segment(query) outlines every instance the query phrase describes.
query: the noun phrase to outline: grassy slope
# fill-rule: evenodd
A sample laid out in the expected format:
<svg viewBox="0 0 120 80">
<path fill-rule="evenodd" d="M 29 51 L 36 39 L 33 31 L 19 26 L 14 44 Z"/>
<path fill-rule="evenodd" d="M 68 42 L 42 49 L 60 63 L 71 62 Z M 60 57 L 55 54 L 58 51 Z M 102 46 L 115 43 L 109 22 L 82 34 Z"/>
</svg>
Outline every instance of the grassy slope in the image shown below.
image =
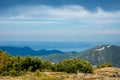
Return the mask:
<svg viewBox="0 0 120 80">
<path fill-rule="evenodd" d="M 75 74 L 71 74 L 59 72 L 41 72 L 40 71 L 39 76 L 35 75 L 35 73 L 32 73 L 28 72 L 25 74 L 20 76 L 14 77 L 6 76 L 8 77 L 0 77 L 0 80 L 99 80 L 97 79 L 104 80 L 120 80 L 120 68 L 116 68 L 110 67 L 112 68 L 104 68 L 98 69 L 94 69 L 94 73 L 92 74 L 85 74 L 81 73 Z M 116 75 L 117 72 L 119 76 L 114 77 L 114 73 Z"/>
</svg>

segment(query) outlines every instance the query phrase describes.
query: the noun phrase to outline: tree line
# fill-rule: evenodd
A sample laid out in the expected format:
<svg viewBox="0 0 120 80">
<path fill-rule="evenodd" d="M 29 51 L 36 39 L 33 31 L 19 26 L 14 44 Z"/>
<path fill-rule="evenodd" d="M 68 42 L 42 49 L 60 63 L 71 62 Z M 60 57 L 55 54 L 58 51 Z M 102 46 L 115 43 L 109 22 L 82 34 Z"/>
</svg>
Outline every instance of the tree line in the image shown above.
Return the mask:
<svg viewBox="0 0 120 80">
<path fill-rule="evenodd" d="M 42 71 L 40 72 L 49 71 L 60 72 L 75 73 L 79 72 L 88 73 L 93 73 L 93 69 L 91 64 L 87 61 L 85 61 L 81 59 L 73 58 L 75 59 L 67 59 L 57 63 L 53 63 L 49 61 L 45 60 L 42 60 L 38 57 L 24 56 L 26 57 L 18 56 L 12 56 L 8 54 L 7 53 L 0 50 L 0 75 L 5 76 L 9 75 L 12 76 L 17 76 L 23 74 L 28 71 L 33 72 L 37 70 Z"/>
</svg>

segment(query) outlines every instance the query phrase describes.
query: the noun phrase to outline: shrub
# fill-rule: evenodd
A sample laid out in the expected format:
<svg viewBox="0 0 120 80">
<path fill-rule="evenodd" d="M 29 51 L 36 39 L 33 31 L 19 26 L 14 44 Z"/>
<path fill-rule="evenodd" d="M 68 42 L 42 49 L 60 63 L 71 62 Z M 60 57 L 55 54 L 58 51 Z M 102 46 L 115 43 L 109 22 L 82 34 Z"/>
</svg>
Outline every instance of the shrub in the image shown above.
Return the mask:
<svg viewBox="0 0 120 80">
<path fill-rule="evenodd" d="M 108 62 L 105 62 L 105 63 L 98 65 L 97 68 L 103 68 L 108 67 L 112 67 L 112 64 Z"/>
<path fill-rule="evenodd" d="M 9 75 L 9 72 L 7 71 L 3 71 L 1 74 L 1 76 L 5 76 Z"/>
<path fill-rule="evenodd" d="M 84 73 L 93 73 L 93 69 L 90 63 L 86 61 L 82 61 L 84 60 L 73 58 L 75 59 L 71 59 L 65 60 L 63 61 L 58 63 L 56 66 L 56 71 L 64 72 L 71 73 L 83 72 Z"/>
<path fill-rule="evenodd" d="M 17 76 L 23 74 L 23 72 L 21 71 L 16 71 L 15 69 L 11 69 L 9 72 L 9 75 L 15 77 L 13 76 Z"/>
<path fill-rule="evenodd" d="M 39 69 L 37 69 L 34 74 L 36 76 L 41 76 L 41 74 Z"/>
<path fill-rule="evenodd" d="M 31 72 L 33 67 L 34 66 L 29 66 L 28 71 Z"/>
<path fill-rule="evenodd" d="M 33 57 L 29 56 L 23 57 L 19 56 L 13 57 L 9 55 L 7 55 L 4 51 L 3 53 L 0 49 L 0 74 L 3 76 L 11 75 L 12 76 L 17 76 L 22 74 L 26 72 L 27 71 L 35 71 L 35 75 L 38 75 L 36 76 L 40 75 L 40 71 L 57 71 L 71 73 L 83 72 L 86 73 L 92 73 L 93 71 L 91 64 L 89 62 L 81 60 L 82 59 L 75 59 L 77 58 L 72 59 L 68 59 L 60 62 L 56 64 L 52 64 L 51 62 L 47 61 L 43 61 L 38 57 Z M 103 66 L 101 67 L 108 65 L 106 66 L 111 66 L 108 64 L 103 64 L 105 65 L 100 65 L 100 67 Z"/>
<path fill-rule="evenodd" d="M 17 76 L 17 71 L 14 69 L 10 70 L 10 74 L 9 72 L 10 76 Z"/>
<path fill-rule="evenodd" d="M 54 66 L 51 62 L 47 61 L 42 61 L 42 71 L 53 71 L 54 70 Z"/>
</svg>

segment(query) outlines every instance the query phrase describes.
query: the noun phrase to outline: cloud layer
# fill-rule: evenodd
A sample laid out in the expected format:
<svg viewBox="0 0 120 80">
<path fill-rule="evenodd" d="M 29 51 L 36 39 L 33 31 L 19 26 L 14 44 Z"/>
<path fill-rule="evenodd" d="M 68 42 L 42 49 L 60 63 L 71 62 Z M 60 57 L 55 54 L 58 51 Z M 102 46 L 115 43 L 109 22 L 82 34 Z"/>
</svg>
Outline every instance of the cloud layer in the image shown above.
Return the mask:
<svg viewBox="0 0 120 80">
<path fill-rule="evenodd" d="M 99 7 L 96 8 L 96 10 L 90 11 L 85 9 L 84 7 L 76 5 L 70 5 L 58 7 L 54 7 L 42 5 L 38 5 L 40 6 L 20 6 L 15 8 L 11 8 L 7 10 L 7 11 L 3 13 L 5 15 L 0 16 L 1 18 L 0 20 L 0 24 L 3 24 L 8 23 L 6 24 L 12 23 L 25 24 L 33 23 L 34 25 L 34 23 L 39 24 L 37 23 L 42 23 L 41 21 L 41 20 L 45 20 L 45 22 L 43 22 L 43 23 L 47 22 L 45 23 L 51 23 L 51 21 L 56 23 L 56 21 L 60 22 L 61 21 L 76 21 L 83 22 L 89 24 L 101 25 L 108 24 L 119 24 L 120 22 L 120 11 L 112 12 L 108 12 L 103 10 Z M 31 20 L 39 20 L 35 22 L 30 21 Z M 17 22 L 15 21 L 18 20 Z M 21 21 L 22 20 L 24 21 Z"/>
<path fill-rule="evenodd" d="M 50 41 L 48 40 L 55 41 L 110 41 L 108 40 L 115 41 L 120 41 L 120 26 L 119 28 L 120 22 L 120 10 L 116 11 L 111 11 L 109 12 L 104 10 L 99 7 L 98 7 L 94 10 L 90 11 L 81 6 L 75 5 L 70 5 L 55 7 L 43 5 L 38 5 L 36 6 L 19 6 L 7 9 L 6 11 L 0 13 L 0 33 L 1 41 L 8 40 L 15 41 L 13 40 L 27 41 L 31 40 L 36 41 Z M 101 27 L 96 27 L 99 26 Z"/>
</svg>

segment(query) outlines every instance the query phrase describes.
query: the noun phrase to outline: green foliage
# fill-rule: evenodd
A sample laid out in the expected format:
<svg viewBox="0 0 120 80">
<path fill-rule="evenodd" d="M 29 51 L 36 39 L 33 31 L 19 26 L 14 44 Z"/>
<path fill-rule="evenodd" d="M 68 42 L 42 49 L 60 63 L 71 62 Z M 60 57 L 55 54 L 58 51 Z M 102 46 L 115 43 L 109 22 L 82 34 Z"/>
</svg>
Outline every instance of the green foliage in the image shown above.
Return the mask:
<svg viewBox="0 0 120 80">
<path fill-rule="evenodd" d="M 1 76 L 6 76 L 10 74 L 6 71 L 2 71 Z"/>
<path fill-rule="evenodd" d="M 29 66 L 28 71 L 31 72 L 33 67 L 34 66 Z"/>
<path fill-rule="evenodd" d="M 36 70 L 41 68 L 42 64 L 42 62 L 39 57 L 33 57 L 33 58 L 30 56 L 26 56 L 23 60 L 22 66 L 22 70 L 32 71 L 36 71 Z"/>
<path fill-rule="evenodd" d="M 97 66 L 99 68 L 111 67 L 112 67 L 112 64 L 108 62 L 106 62 Z"/>
<path fill-rule="evenodd" d="M 74 58 L 75 59 L 71 59 L 65 60 L 63 61 L 58 63 L 56 66 L 56 71 L 64 72 L 71 73 L 83 72 L 86 73 L 93 73 L 93 69 L 89 62 L 81 60 L 82 59 L 78 59 Z"/>
<path fill-rule="evenodd" d="M 11 69 L 9 73 L 10 76 L 17 76 L 18 74 L 16 70 L 15 69 Z"/>
<path fill-rule="evenodd" d="M 34 74 L 36 76 L 41 76 L 41 74 L 39 69 L 37 69 Z"/>
<path fill-rule="evenodd" d="M 17 76 L 22 74 L 26 72 L 27 71 L 32 72 L 30 71 L 34 72 L 35 70 L 35 75 L 38 76 L 40 75 L 40 71 L 57 71 L 71 73 L 83 72 L 86 73 L 92 73 L 93 71 L 92 67 L 89 62 L 78 59 L 71 59 L 65 60 L 56 64 L 52 64 L 51 62 L 47 61 L 43 61 L 38 57 L 33 57 L 29 56 L 23 57 L 19 56 L 13 57 L 9 55 L 4 52 L 0 51 L 0 73 L 2 76 L 6 76 L 8 75 L 13 76 Z"/>
<path fill-rule="evenodd" d="M 0 49 L 0 74 L 5 75 L 9 74 L 7 73 L 8 72 L 4 70 L 8 70 L 8 65 L 9 65 L 11 60 L 11 56 L 6 54 L 6 52 L 2 52 Z"/>
<path fill-rule="evenodd" d="M 32 65 L 32 57 L 31 56 L 27 56 L 23 58 L 22 69 L 23 70 L 27 70 L 28 72 L 28 68 Z"/>
<path fill-rule="evenodd" d="M 36 70 L 41 68 L 42 66 L 42 62 L 39 57 L 34 57 L 32 61 L 32 67 L 33 65 L 32 71 L 36 71 Z"/>
<path fill-rule="evenodd" d="M 54 71 L 54 66 L 51 62 L 47 61 L 42 61 L 42 67 L 43 71 Z"/>
<path fill-rule="evenodd" d="M 42 69 L 40 70 L 44 69 L 42 67 L 42 62 L 39 57 L 33 57 L 33 58 L 30 56 L 23 57 L 19 56 L 13 57 L 9 55 L 8 55 L 4 52 L 0 51 L 0 66 L 1 64 L 0 69 L 0 74 L 4 76 L 5 74 L 5 76 L 9 75 L 13 76 L 17 76 L 21 74 L 26 71 L 36 71 L 38 69 Z"/>
</svg>

